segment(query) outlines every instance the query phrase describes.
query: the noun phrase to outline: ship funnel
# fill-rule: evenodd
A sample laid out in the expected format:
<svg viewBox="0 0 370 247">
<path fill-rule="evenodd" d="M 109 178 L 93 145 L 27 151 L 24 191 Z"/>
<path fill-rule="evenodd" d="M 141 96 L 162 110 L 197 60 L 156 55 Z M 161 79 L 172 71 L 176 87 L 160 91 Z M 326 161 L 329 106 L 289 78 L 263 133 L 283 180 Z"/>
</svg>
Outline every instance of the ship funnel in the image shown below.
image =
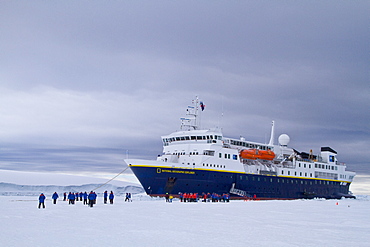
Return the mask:
<svg viewBox="0 0 370 247">
<path fill-rule="evenodd" d="M 274 134 L 274 121 L 272 121 L 272 125 L 271 132 L 270 140 L 268 145 L 273 146 L 274 144 L 274 137 L 275 139 Z"/>
</svg>

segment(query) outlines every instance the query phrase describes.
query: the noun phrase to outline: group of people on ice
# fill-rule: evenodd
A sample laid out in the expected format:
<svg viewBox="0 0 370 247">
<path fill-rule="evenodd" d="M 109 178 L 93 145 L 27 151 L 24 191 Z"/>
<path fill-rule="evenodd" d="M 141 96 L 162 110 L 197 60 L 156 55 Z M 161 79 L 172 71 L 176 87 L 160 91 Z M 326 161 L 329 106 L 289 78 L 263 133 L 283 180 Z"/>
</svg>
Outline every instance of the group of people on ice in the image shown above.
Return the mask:
<svg viewBox="0 0 370 247">
<path fill-rule="evenodd" d="M 217 193 L 204 193 L 204 192 L 200 195 L 197 193 L 181 193 L 180 191 L 179 195 L 180 201 L 183 202 L 195 202 L 199 201 L 206 202 L 229 202 L 230 200 L 230 196 L 228 193 L 224 193 L 221 195 Z"/>
<path fill-rule="evenodd" d="M 182 193 L 180 192 L 178 196 L 180 200 L 180 202 L 196 202 L 200 201 L 205 202 L 229 202 L 230 200 L 230 194 L 226 193 L 223 193 L 222 195 L 215 193 L 203 193 L 200 195 L 197 193 Z M 166 202 L 172 202 L 172 200 L 173 196 L 166 193 Z"/>
<path fill-rule="evenodd" d="M 84 206 L 85 205 L 89 205 L 91 208 L 95 203 L 96 205 L 96 200 L 97 196 L 95 192 L 92 191 L 88 194 L 85 190 L 84 194 L 83 192 L 77 193 L 70 192 L 69 191 L 68 196 L 64 192 L 64 197 L 63 201 L 64 201 L 68 200 L 69 204 L 75 204 L 76 201 L 83 201 Z M 57 192 L 53 193 L 56 194 L 56 193 Z"/>
<path fill-rule="evenodd" d="M 67 196 L 67 193 L 64 193 L 63 201 L 68 201 L 70 205 L 71 204 L 75 204 L 75 201 L 83 201 L 83 205 L 87 205 L 92 208 L 94 204 L 96 204 L 97 195 L 96 192 L 92 191 L 90 193 L 84 192 L 77 193 L 69 192 Z M 105 191 L 103 196 L 104 200 L 104 204 L 106 204 L 109 198 L 110 204 L 113 204 L 114 198 L 114 194 L 112 190 L 108 196 L 108 191 Z M 41 207 L 45 208 L 45 202 L 46 198 L 44 194 L 42 192 L 39 197 L 39 203 L 38 208 L 42 208 Z M 59 197 L 58 193 L 54 192 L 52 196 L 53 204 L 56 204 Z M 130 193 L 130 197 L 131 199 L 131 195 Z M 127 193 L 126 196 L 127 198 Z"/>
</svg>

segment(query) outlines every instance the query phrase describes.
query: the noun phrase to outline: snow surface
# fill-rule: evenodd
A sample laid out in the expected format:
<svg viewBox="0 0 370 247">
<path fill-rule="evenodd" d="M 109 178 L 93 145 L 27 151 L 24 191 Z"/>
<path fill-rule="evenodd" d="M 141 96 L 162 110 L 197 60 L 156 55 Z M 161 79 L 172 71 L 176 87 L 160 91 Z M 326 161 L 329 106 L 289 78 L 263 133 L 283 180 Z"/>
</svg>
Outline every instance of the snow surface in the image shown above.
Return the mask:
<svg viewBox="0 0 370 247">
<path fill-rule="evenodd" d="M 10 177 L 17 174 L 9 175 L 7 179 L 3 178 L 4 173 L 0 172 L 1 178 L 0 191 L 4 194 L 0 198 L 0 206 L 1 210 L 0 219 L 0 246 L 285 246 L 369 246 L 370 238 L 370 196 L 359 196 L 358 199 L 328 200 L 253 201 L 232 201 L 228 203 L 182 203 L 178 201 L 171 203 L 166 203 L 163 199 L 151 198 L 143 194 L 133 194 L 133 202 L 124 202 L 124 196 L 116 196 L 114 205 L 103 204 L 103 198 L 99 195 L 97 203 L 92 209 L 78 202 L 73 206 L 59 199 L 55 206 L 50 200 L 52 192 L 39 191 L 48 185 L 39 187 L 35 184 L 28 184 L 26 192 L 21 189 L 26 184 L 18 185 Z M 45 192 L 47 199 L 45 209 L 37 209 L 39 192 Z M 18 196 L 13 195 L 4 196 L 7 188 L 5 184 L 12 184 L 11 188 Z M 67 187 L 76 178 L 63 177 Z M 28 196 L 33 191 L 34 196 Z M 126 188 L 126 184 L 120 186 Z M 64 191 L 58 191 L 59 195 Z"/>
</svg>

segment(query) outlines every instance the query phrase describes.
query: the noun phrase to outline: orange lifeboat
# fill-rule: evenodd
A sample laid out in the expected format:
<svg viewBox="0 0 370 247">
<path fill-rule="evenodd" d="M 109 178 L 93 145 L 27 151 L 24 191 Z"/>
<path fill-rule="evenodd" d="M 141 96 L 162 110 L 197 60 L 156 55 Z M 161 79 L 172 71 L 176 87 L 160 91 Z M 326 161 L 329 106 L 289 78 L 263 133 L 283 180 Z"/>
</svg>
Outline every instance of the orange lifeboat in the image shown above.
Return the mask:
<svg viewBox="0 0 370 247">
<path fill-rule="evenodd" d="M 258 159 L 269 160 L 273 160 L 275 157 L 275 153 L 273 151 L 269 150 L 259 150 L 259 152 L 260 158 Z"/>
<path fill-rule="evenodd" d="M 250 159 L 254 160 L 258 158 L 258 149 L 243 149 L 245 150 L 241 150 L 240 155 L 242 158 L 246 159 Z"/>
<path fill-rule="evenodd" d="M 273 151 L 269 150 L 248 149 L 245 149 L 240 152 L 240 154 L 241 158 L 246 159 L 250 159 L 254 160 L 258 159 L 269 160 L 273 160 L 275 157 L 275 155 Z"/>
</svg>

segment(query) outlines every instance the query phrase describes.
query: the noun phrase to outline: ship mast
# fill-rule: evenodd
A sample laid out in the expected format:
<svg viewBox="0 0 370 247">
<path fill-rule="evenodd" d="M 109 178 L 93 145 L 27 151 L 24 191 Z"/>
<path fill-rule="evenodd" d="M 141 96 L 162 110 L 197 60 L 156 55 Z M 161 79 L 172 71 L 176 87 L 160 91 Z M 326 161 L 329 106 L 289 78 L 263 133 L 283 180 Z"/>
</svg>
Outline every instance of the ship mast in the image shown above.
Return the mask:
<svg viewBox="0 0 370 247">
<path fill-rule="evenodd" d="M 274 121 L 272 121 L 272 125 L 271 132 L 270 140 L 268 145 L 273 146 L 274 144 L 275 133 L 274 135 L 275 130 Z"/>
<path fill-rule="evenodd" d="M 186 112 L 186 117 L 180 118 L 181 122 L 181 130 L 189 130 L 187 131 L 193 130 L 197 130 L 199 127 L 198 119 L 199 113 L 198 115 L 200 103 L 198 96 L 195 96 L 197 97 L 193 100 L 192 101 L 192 105 L 188 106 Z"/>
</svg>

